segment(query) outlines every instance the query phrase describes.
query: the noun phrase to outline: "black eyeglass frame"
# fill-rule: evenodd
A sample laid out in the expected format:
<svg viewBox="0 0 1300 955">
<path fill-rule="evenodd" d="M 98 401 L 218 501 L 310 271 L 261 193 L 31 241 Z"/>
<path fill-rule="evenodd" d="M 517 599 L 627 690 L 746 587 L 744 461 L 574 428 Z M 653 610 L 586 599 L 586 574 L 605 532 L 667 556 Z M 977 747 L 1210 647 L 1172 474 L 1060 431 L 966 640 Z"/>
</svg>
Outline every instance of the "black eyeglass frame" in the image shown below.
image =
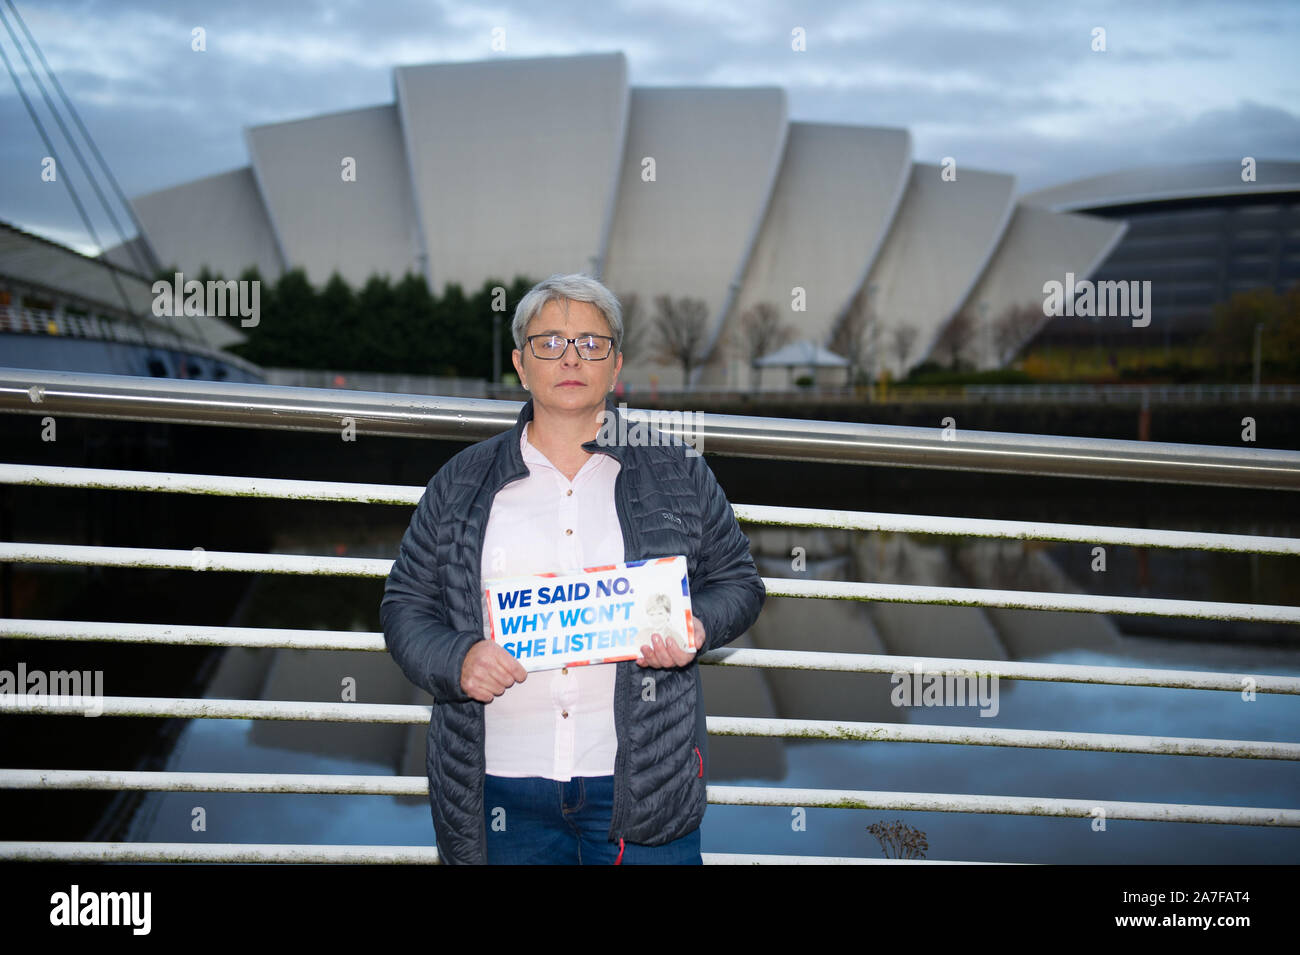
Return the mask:
<svg viewBox="0 0 1300 955">
<path fill-rule="evenodd" d="M 573 345 L 576 352 L 583 361 L 600 361 L 609 359 L 613 353 L 615 340 L 612 336 L 594 335 L 585 335 L 574 338 L 562 339 L 566 342 L 564 349 L 559 355 L 552 357 L 541 356 L 537 354 L 534 343 L 535 339 L 543 338 L 550 339 L 563 337 L 555 334 L 539 334 L 526 337 L 526 340 L 533 355 L 539 360 L 561 360 L 567 352 L 570 345 Z M 577 341 L 586 339 L 606 340 L 609 344 L 609 349 L 606 354 L 598 358 L 592 358 L 585 356 L 577 346 Z"/>
</svg>

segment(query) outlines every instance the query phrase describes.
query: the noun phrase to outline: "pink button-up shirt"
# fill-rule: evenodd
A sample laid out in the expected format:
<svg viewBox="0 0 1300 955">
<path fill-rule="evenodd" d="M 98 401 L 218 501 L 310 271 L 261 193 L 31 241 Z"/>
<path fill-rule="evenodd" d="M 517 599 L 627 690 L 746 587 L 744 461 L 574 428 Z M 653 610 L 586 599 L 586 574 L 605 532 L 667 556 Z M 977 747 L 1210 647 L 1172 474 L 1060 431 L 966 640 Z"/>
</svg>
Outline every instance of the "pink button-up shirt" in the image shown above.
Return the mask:
<svg viewBox="0 0 1300 955">
<path fill-rule="evenodd" d="M 600 452 L 589 458 L 571 482 L 527 441 L 530 422 L 524 425 L 520 448 L 531 474 L 502 488 L 495 496 L 486 530 L 482 558 L 482 579 L 550 572 L 568 572 L 624 561 L 624 542 L 615 504 L 615 479 L 622 465 L 614 458 Z M 484 707 L 486 773 L 511 777 L 536 776 L 566 781 L 575 776 L 613 775 L 617 745 L 613 706 L 616 665 L 605 664 L 533 672 Z"/>
</svg>

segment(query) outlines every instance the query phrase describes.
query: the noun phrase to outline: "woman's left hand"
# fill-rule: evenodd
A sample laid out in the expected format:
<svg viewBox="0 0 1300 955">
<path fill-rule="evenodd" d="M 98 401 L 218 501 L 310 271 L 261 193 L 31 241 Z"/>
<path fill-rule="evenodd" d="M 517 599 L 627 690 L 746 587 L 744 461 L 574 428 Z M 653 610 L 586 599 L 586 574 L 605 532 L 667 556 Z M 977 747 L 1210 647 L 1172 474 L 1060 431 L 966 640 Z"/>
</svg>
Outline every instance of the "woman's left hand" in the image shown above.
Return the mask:
<svg viewBox="0 0 1300 955">
<path fill-rule="evenodd" d="M 642 645 L 641 650 L 642 655 L 637 661 L 638 665 L 643 667 L 672 668 L 685 666 L 695 658 L 696 651 L 682 649 L 673 641 L 656 634 L 652 639 L 652 645 Z M 690 620 L 692 632 L 692 644 L 697 647 L 705 645 L 705 627 L 695 615 Z"/>
</svg>

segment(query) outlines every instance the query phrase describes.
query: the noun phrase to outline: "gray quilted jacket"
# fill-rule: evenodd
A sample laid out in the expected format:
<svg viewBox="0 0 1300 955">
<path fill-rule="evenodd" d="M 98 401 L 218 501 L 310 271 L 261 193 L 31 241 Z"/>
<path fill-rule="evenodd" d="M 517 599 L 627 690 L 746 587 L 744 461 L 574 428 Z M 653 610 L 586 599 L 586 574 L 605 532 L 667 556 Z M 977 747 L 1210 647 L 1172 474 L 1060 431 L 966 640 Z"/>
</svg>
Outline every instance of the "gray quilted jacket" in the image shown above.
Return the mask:
<svg viewBox="0 0 1300 955">
<path fill-rule="evenodd" d="M 459 679 L 464 658 L 474 642 L 484 639 L 481 590 L 481 549 L 494 496 L 505 484 L 530 474 L 519 451 L 522 429 L 534 414 L 531 398 L 523 407 L 514 428 L 460 451 L 432 477 L 415 511 L 385 585 L 380 614 L 387 647 L 407 677 L 434 697 L 426 757 L 434 829 L 441 859 L 452 864 L 485 862 L 484 765 L 484 705 L 462 693 Z M 686 454 L 682 443 L 656 446 L 601 446 L 594 440 L 582 445 L 590 453 L 609 453 L 621 461 L 614 494 L 628 560 L 683 554 L 687 557 L 692 609 L 707 630 L 705 651 L 721 647 L 745 632 L 757 618 L 767 594 L 727 499 L 702 457 Z M 678 669 L 642 668 L 632 661 L 617 663 L 614 707 L 617 747 L 611 839 L 658 846 L 689 833 L 701 823 L 706 806 L 707 730 L 697 663 Z M 607 397 L 606 410 L 617 416 L 614 402 Z"/>
</svg>

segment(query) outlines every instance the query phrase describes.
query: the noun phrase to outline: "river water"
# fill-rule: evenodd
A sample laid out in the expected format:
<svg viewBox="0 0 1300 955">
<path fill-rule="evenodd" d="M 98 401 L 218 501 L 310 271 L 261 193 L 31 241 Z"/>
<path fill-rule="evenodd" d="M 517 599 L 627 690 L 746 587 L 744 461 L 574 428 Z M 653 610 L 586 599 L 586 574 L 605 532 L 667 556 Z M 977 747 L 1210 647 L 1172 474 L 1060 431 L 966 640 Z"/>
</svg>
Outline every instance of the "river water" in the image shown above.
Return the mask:
<svg viewBox="0 0 1300 955">
<path fill-rule="evenodd" d="M 917 793 L 942 793 L 1300 809 L 1300 764 L 1288 761 L 919 743 L 712 737 L 710 784 Z M 758 623 L 736 646 L 1166 668 L 1300 676 L 1298 628 L 1167 619 L 770 597 Z M 1110 547 L 1101 571 L 1091 546 L 745 526 L 763 576 L 1119 594 L 1295 605 L 1300 560 Z M 975 706 L 894 706 L 888 674 L 843 674 L 709 667 L 703 672 L 709 714 L 1077 732 L 1297 742 L 1300 697 L 1261 693 L 1247 702 L 1240 693 L 1003 680 L 997 687 L 997 715 L 983 716 Z M 899 821 L 925 835 L 928 859 L 1044 863 L 1293 863 L 1300 860 L 1300 828 L 1129 821 L 981 813 L 712 805 L 704 821 L 703 851 L 882 857 L 882 847 L 868 826 Z M 808 466 L 709 458 L 733 503 L 757 503 L 1178 528 L 1298 536 L 1300 528 L 1291 498 L 1279 494 L 831 466 Z M 126 835 L 129 840 L 426 845 L 434 841 L 427 799 L 372 796 L 153 793 L 142 801 Z M 183 733 L 166 766 L 172 770 L 424 776 L 424 727 L 194 719 Z M 228 650 L 207 690 L 208 697 L 337 700 L 345 677 L 354 679 L 360 702 L 425 703 L 384 653 Z M 240 610 L 238 625 L 377 631 L 382 582 L 260 575 Z M 394 557 L 410 509 L 286 503 L 259 511 L 272 524 L 274 552 Z M 431 474 L 457 444 L 410 464 Z M 206 829 L 194 829 L 200 806 Z"/>
</svg>

